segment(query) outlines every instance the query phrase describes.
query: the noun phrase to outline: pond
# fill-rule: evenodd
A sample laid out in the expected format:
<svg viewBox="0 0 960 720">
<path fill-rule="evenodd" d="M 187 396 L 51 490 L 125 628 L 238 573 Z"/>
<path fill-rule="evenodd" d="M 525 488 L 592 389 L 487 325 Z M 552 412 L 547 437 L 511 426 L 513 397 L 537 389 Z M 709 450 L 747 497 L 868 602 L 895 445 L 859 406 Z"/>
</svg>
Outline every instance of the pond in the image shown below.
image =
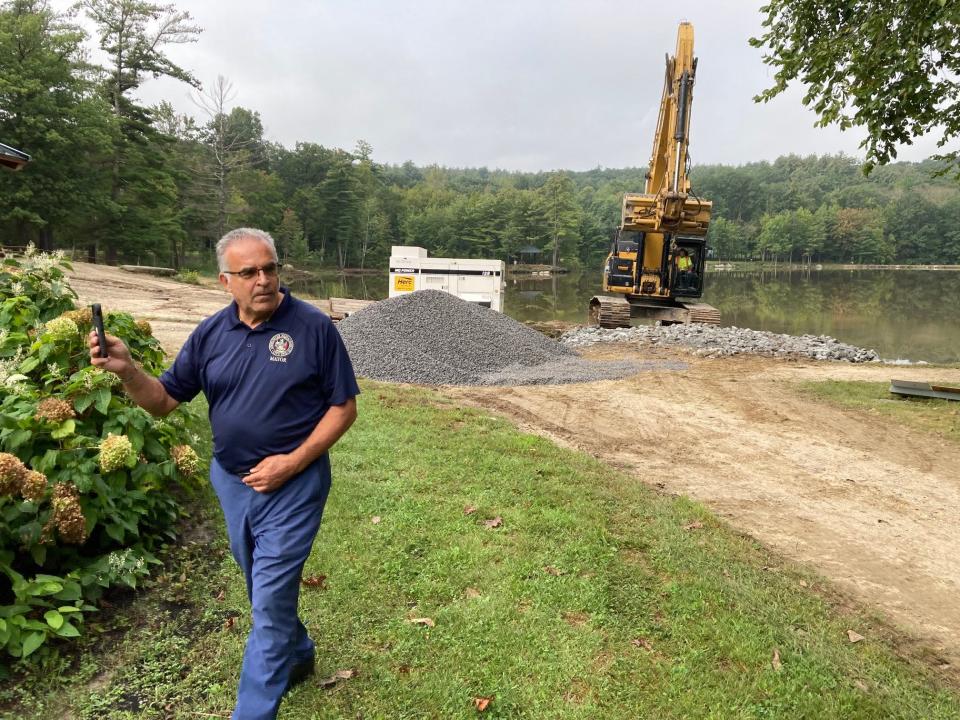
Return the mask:
<svg viewBox="0 0 960 720">
<path fill-rule="evenodd" d="M 960 272 L 921 270 L 849 270 L 829 269 L 808 272 L 720 271 L 707 274 L 704 301 L 721 310 L 722 324 L 790 334 L 826 334 L 850 344 L 876 349 L 883 358 L 946 363 L 960 362 Z M 504 311 L 519 321 L 556 321 L 584 323 L 589 298 L 599 292 L 600 272 L 550 276 L 508 275 Z M 319 297 L 344 297 L 381 299 L 387 296 L 387 275 L 368 276 L 325 275 L 307 283 L 291 283 L 294 291 L 307 292 Z"/>
</svg>

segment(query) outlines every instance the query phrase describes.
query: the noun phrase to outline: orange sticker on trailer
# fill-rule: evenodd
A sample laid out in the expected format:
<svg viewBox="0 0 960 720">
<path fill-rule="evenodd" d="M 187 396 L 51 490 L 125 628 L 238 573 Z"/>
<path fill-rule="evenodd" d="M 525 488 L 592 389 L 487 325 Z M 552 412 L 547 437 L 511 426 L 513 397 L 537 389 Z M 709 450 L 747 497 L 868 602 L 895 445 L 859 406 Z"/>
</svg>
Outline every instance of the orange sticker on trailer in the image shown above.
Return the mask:
<svg viewBox="0 0 960 720">
<path fill-rule="evenodd" d="M 414 282 L 415 278 L 413 276 L 395 275 L 394 278 L 394 290 L 398 292 L 409 292 L 414 290 Z"/>
</svg>

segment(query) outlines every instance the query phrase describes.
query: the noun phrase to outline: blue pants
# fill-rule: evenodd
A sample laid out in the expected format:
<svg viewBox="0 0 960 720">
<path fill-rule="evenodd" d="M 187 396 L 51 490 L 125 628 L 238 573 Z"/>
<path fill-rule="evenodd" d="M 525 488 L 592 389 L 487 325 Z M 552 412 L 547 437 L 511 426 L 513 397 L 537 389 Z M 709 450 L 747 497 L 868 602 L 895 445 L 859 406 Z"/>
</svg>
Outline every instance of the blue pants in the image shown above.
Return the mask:
<svg viewBox="0 0 960 720">
<path fill-rule="evenodd" d="M 303 568 L 320 525 L 322 513 L 330 487 L 329 457 L 325 455 L 273 493 L 260 493 L 246 486 L 239 477 L 224 470 L 215 459 L 211 462 L 210 476 L 225 516 L 232 553 L 243 571 L 252 608 L 253 626 L 246 644 L 233 720 L 266 720 L 275 718 L 293 666 L 313 658 L 314 646 L 297 614 L 300 583 Z"/>
</svg>

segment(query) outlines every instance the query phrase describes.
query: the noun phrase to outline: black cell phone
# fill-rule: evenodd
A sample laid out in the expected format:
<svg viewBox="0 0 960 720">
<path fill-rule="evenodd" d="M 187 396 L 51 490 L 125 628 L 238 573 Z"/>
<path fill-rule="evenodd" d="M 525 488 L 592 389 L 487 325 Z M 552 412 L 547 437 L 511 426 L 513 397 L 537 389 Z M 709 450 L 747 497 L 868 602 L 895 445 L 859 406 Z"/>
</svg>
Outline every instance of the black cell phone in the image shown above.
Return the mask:
<svg viewBox="0 0 960 720">
<path fill-rule="evenodd" d="M 92 316 L 92 321 L 97 334 L 99 346 L 99 355 L 102 359 L 108 357 L 101 305 L 98 303 L 91 304 Z"/>
</svg>

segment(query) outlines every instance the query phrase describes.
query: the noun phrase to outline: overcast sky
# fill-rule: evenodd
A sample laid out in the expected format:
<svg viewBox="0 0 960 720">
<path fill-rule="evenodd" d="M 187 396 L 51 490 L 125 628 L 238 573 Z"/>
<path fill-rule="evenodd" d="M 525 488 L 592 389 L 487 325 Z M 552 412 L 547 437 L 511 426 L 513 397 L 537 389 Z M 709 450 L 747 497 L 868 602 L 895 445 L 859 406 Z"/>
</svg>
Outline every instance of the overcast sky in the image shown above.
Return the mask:
<svg viewBox="0 0 960 720">
<path fill-rule="evenodd" d="M 802 106 L 799 86 L 768 104 L 754 104 L 752 97 L 771 84 L 772 72 L 747 40 L 760 31 L 762 0 L 686 0 L 680 16 L 676 3 L 611 0 L 179 0 L 176 7 L 188 11 L 204 30 L 197 43 L 167 47 L 167 54 L 208 86 L 221 74 L 234 85 L 233 103 L 260 112 L 267 138 L 290 147 L 302 140 L 351 150 L 359 138 L 372 144 L 377 162 L 478 166 L 523 171 L 647 165 L 664 75 L 664 54 L 674 51 L 678 21 L 693 22 L 698 69 L 692 115 L 691 156 L 694 163 L 740 164 L 791 153 L 806 155 L 844 152 L 861 158 L 859 133 L 813 127 L 816 117 Z M 141 88 L 141 100 L 152 103 L 166 98 L 180 111 L 200 116 L 187 85 L 166 80 L 150 81 Z M 936 151 L 934 137 L 902 150 L 899 159 L 920 160 Z"/>
</svg>

